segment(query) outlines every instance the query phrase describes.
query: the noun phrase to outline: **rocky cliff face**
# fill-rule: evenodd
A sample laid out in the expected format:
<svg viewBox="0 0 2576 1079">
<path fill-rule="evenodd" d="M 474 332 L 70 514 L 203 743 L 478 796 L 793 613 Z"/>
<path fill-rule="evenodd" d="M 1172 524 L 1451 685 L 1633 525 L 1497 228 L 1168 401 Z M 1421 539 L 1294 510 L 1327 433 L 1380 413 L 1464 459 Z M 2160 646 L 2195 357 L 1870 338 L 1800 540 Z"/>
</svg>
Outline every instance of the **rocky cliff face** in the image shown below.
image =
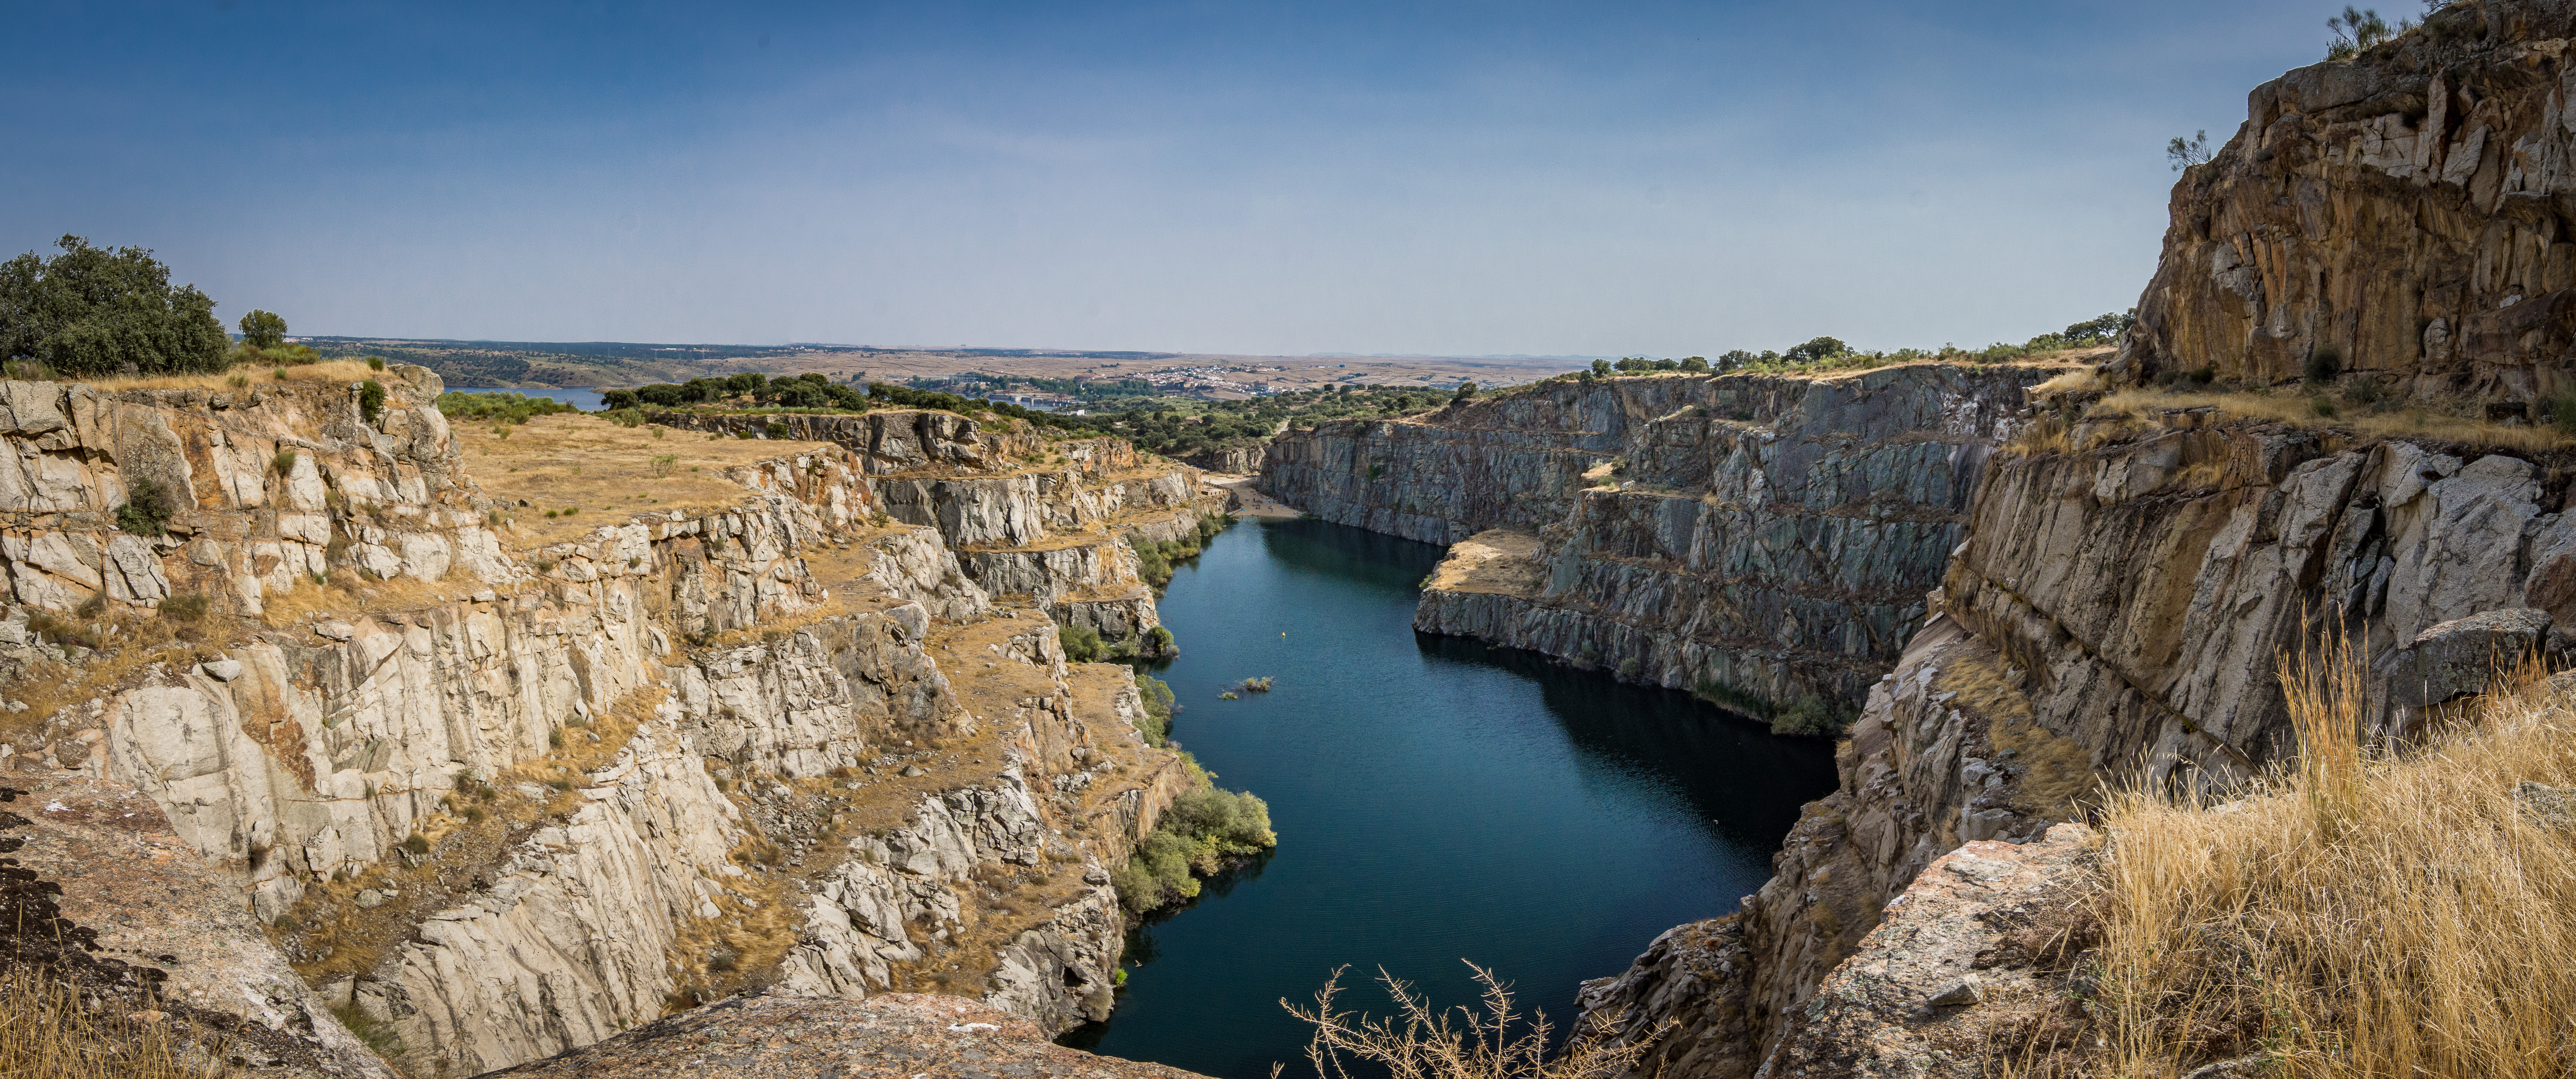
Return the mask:
<svg viewBox="0 0 2576 1079">
<path fill-rule="evenodd" d="M 2425 661 L 2450 637 L 2472 638 L 2477 666 L 2564 638 L 2570 609 L 2558 579 L 2572 567 L 2565 492 L 2550 488 L 2562 459 L 2251 424 L 2207 428 L 2185 415 L 2154 420 L 2102 418 L 2075 439 L 2092 450 L 2002 455 L 1992 467 L 1943 586 L 1939 612 L 1871 697 L 1841 756 L 1841 788 L 1807 810 L 1775 860 L 1775 877 L 1733 917 L 1675 931 L 1626 974 L 1587 989 L 1586 1006 L 1621 1037 L 1668 1016 L 1686 1033 L 1658 1051 L 1688 1074 L 1741 1075 L 1778 1054 L 1830 972 L 1848 968 L 1868 933 L 1932 861 L 1966 841 L 2027 841 L 2072 814 L 2098 777 L 2220 787 L 2292 751 L 2273 658 L 2329 626 L 2357 634 L 2377 673 L 2378 735 L 2401 738 L 2415 731 L 2422 708 L 2475 685 L 2426 692 Z"/>
<path fill-rule="evenodd" d="M 1103 438 L 1046 441 L 1027 429 L 992 430 L 969 419 L 939 412 L 892 411 L 853 416 L 654 413 L 655 423 L 740 436 L 794 438 L 837 443 L 859 454 L 884 511 L 899 522 L 936 527 L 969 575 L 989 594 L 1024 597 L 1067 627 L 1089 627 L 1111 643 L 1132 642 L 1147 655 L 1146 631 L 1160 625 L 1151 590 L 1137 575 L 1139 560 L 1131 541 L 1169 542 L 1192 532 L 1200 516 L 1225 509 L 1225 493 L 1202 480 L 1197 470 L 1141 455 L 1123 440 Z"/>
<path fill-rule="evenodd" d="M 2576 60 L 2567 49 L 2576 32 L 2576 5 L 2548 0 L 2449 5 L 2414 30 L 2355 58 L 2298 69 L 2251 92 L 2246 122 L 2210 163 L 2189 169 L 2174 191 L 2171 228 L 2118 370 L 2138 379 L 2207 369 L 2221 379 L 2251 386 L 2300 379 L 2309 357 L 2327 352 L 2344 371 L 2437 406 L 2458 398 L 2530 402 L 2568 386 L 2576 331 L 2576 239 L 2566 197 L 2576 189 Z"/>
<path fill-rule="evenodd" d="M 2054 368 L 1909 365 L 1829 378 L 1670 375 L 1545 384 L 1532 391 L 1442 411 L 1423 421 L 1338 421 L 1273 442 L 1262 489 L 1326 518 L 1455 546 L 1426 591 L 1415 627 L 1428 632 L 1480 637 L 1759 710 L 1808 697 L 1855 710 L 1870 683 L 1889 669 L 1960 536 L 1986 458 L 2021 407 L 2021 387 L 2055 373 Z"/>
<path fill-rule="evenodd" d="M 369 421 L 348 388 L 291 382 L 238 394 L 0 383 L 17 516 L 0 534 L 17 605 L 0 625 L 0 659 L 35 702 L 10 723 L 0 765 L 33 776 L 65 771 L 132 785 L 331 1006 L 360 1010 L 400 1043 L 408 1072 L 470 1074 L 589 1043 L 741 986 L 857 997 L 916 984 L 982 997 L 1054 1029 L 1103 1014 L 1125 926 L 1107 877 L 1187 781 L 1172 755 L 1145 746 L 1132 723 L 1142 709 L 1125 669 L 1065 664 L 1050 621 L 1015 616 L 968 577 L 939 528 L 897 521 L 898 496 L 934 492 L 925 514 L 1002 547 L 1015 512 L 1123 552 L 1117 531 L 1196 526 L 1191 477 L 1122 473 L 1123 444 L 981 436 L 961 417 L 883 414 L 866 451 L 806 442 L 728 474 L 745 492 L 729 510 L 638 514 L 572 541 L 522 549 L 464 471 L 425 372 L 396 368 L 385 414 Z M 1002 453 L 1053 457 L 1061 483 L 1007 475 L 994 501 L 905 477 L 906 467 L 943 459 L 962 471 Z M 159 538 L 117 526 L 143 479 L 181 495 Z"/>
</svg>

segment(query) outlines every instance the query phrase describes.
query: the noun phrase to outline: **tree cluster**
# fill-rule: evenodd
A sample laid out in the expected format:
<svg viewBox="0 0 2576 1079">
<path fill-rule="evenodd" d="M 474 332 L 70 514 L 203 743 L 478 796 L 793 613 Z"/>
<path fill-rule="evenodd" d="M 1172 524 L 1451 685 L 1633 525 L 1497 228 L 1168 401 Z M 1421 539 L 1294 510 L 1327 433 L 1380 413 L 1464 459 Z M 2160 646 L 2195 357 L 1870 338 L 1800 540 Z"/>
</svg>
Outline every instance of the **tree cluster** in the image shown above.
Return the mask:
<svg viewBox="0 0 2576 1079">
<path fill-rule="evenodd" d="M 56 373 L 76 375 L 219 372 L 227 366 L 228 335 L 212 313 L 216 303 L 192 285 L 170 286 L 168 268 L 142 248 L 97 249 L 80 236 L 66 235 L 56 242 L 62 253 L 46 259 L 31 251 L 0 264 L 0 359 L 41 363 Z"/>
</svg>

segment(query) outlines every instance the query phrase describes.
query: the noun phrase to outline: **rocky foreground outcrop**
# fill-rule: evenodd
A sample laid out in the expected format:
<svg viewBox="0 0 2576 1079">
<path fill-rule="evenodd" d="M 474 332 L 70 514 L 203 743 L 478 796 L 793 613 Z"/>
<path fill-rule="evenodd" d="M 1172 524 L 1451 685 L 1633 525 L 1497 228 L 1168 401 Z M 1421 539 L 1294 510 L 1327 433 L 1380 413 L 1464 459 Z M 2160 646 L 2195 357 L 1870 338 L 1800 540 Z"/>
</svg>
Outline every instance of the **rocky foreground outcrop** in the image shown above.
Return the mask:
<svg viewBox="0 0 2576 1079">
<path fill-rule="evenodd" d="M 200 1066 L 233 1068 L 246 1075 L 299 1079 L 393 1079 L 394 1073 L 333 1017 L 329 1006 L 302 981 L 239 901 L 238 891 L 176 834 L 158 807 L 131 786 L 75 775 L 19 773 L 0 779 L 0 909 L 0 957 L 98 998 L 168 1037 L 177 1058 Z"/>
<path fill-rule="evenodd" d="M 2317 357 L 2346 375 L 2437 406 L 2457 398 L 2529 404 L 2568 387 L 2576 329 L 2576 126 L 2576 5 L 2557 0 L 2454 3 L 2427 17 L 2424 24 L 2354 58 L 2297 69 L 2252 91 L 2246 121 L 2209 163 L 2190 168 L 2175 189 L 2163 253 L 2116 371 L 2137 380 L 2205 371 L 2223 382 L 2257 387 L 2298 381 Z"/>
<path fill-rule="evenodd" d="M 881 413 L 876 441 L 782 443 L 775 456 L 727 470 L 740 500 L 712 510 L 632 513 L 566 542 L 523 542 L 510 506 L 482 494 L 437 409 L 435 376 L 397 366 L 382 413 L 367 415 L 354 386 L 289 380 L 232 393 L 0 382 L 1 495 L 17 513 L 0 534 L 15 603 L 0 622 L 0 657 L 17 700 L 0 735 L 0 770 L 48 783 L 72 776 L 130 786 L 209 873 L 237 921 L 263 930 L 322 1007 L 255 1007 L 248 1020 L 335 1046 L 354 1044 L 331 1013 L 357 1016 L 410 1074 L 472 1074 L 585 1045 L 742 988 L 857 998 L 915 986 L 978 998 L 1053 1030 L 1105 1014 L 1126 922 L 1107 879 L 1189 778 L 1135 729 L 1144 707 L 1125 668 L 1067 663 L 1037 595 L 994 597 L 970 577 L 950 545 L 951 532 L 997 552 L 1019 537 L 1098 551 L 1109 586 L 1134 580 L 1125 535 L 1196 528 L 1204 492 L 1187 471 L 1122 472 L 1123 443 L 1053 443 L 938 413 Z M 146 483 L 166 494 L 167 532 L 132 519 Z M 1131 629 L 1151 626 L 1151 592 L 1126 601 Z"/>
<path fill-rule="evenodd" d="M 587 1079 L 598 1076 L 665 1079 L 910 1079 L 920 1076 L 1012 1076 L 1021 1079 L 1193 1079 L 1194 1074 L 1158 1065 L 1097 1056 L 1052 1045 L 1042 1031 L 1017 1015 L 953 997 L 891 993 L 863 1000 L 762 997 L 735 998 L 673 1017 L 558 1057 L 492 1074 L 520 1079 Z"/>
<path fill-rule="evenodd" d="M 2033 841 L 2053 822 L 2074 818 L 2098 781 L 2133 781 L 2221 789 L 2294 751 L 2274 660 L 2330 627 L 2350 633 L 2373 667 L 2374 736 L 2400 740 L 2417 732 L 2428 707 L 2483 687 L 2495 664 L 2559 646 L 2576 621 L 2557 579 L 2576 564 L 2565 491 L 2550 487 L 2572 461 L 2561 455 L 2355 438 L 2351 434 L 2155 414 L 2153 420 L 2102 416 L 2073 440 L 2092 449 L 2005 453 L 1992 465 L 1942 587 L 1939 610 L 1879 685 L 1839 755 L 1839 790 L 1807 808 L 1775 860 L 1775 876 L 1734 915 L 1677 931 L 1624 975 L 1588 987 L 1585 1003 L 1611 1037 L 1634 1036 L 1669 1018 L 1679 1033 L 1656 1053 L 1686 1075 L 1741 1076 L 1780 1056 L 1828 979 L 1873 960 L 1872 931 L 1936 860 L 1966 841 Z"/>
</svg>

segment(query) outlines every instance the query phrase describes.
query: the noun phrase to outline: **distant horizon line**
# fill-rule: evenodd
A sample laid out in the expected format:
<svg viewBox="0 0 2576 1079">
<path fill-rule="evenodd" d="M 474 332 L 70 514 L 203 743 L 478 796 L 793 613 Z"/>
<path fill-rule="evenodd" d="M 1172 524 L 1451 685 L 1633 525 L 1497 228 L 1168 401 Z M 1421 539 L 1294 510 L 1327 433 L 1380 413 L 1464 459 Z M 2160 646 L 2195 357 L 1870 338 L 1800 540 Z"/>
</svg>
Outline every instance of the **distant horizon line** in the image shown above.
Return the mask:
<svg viewBox="0 0 2576 1079">
<path fill-rule="evenodd" d="M 962 345 L 881 345 L 808 341 L 792 341 L 774 345 L 607 340 L 562 340 L 554 341 L 341 334 L 291 335 L 291 341 L 368 342 L 536 347 L 551 346 L 619 346 L 648 349 L 762 352 L 809 350 L 897 353 L 961 353 L 1009 357 L 1169 359 L 1200 356 L 1287 359 L 1387 359 L 1573 361 L 1626 358 L 1625 354 L 1461 354 L 1422 352 L 1388 352 L 1362 353 L 1345 351 L 1286 353 L 1129 350 Z"/>
</svg>

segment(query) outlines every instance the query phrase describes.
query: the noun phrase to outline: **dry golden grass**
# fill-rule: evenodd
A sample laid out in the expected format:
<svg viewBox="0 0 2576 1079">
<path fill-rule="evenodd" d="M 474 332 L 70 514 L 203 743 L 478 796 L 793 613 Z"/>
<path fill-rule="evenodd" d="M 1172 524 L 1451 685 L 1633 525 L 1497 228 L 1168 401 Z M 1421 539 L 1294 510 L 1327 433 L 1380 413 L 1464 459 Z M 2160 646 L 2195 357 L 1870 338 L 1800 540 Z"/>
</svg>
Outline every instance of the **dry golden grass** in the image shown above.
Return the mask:
<svg viewBox="0 0 2576 1079">
<path fill-rule="evenodd" d="M 2068 392 L 2081 392 L 2104 388 L 2104 384 L 2095 368 L 2087 366 L 2068 370 L 2031 387 L 2028 392 L 2033 396 Z"/>
<path fill-rule="evenodd" d="M 594 416 L 558 412 L 509 427 L 458 421 L 453 426 L 468 471 L 487 495 L 514 503 L 524 499 L 532 505 L 509 513 L 515 527 L 502 530 L 506 540 L 525 549 L 578 538 L 597 526 L 623 523 L 634 512 L 681 510 L 697 513 L 738 505 L 750 492 L 720 475 L 723 469 L 824 449 L 828 443 L 722 437 L 650 426 L 625 427 Z M 547 517 L 565 510 L 579 511 L 569 516 Z"/>
<path fill-rule="evenodd" d="M 352 569 L 333 570 L 324 582 L 299 578 L 294 589 L 283 593 L 272 592 L 262 597 L 262 621 L 272 629 L 295 625 L 316 614 L 350 616 L 367 612 L 410 610 L 458 600 L 487 586 L 463 571 L 452 571 L 448 580 L 424 582 L 405 577 L 381 581 L 364 581 Z"/>
<path fill-rule="evenodd" d="M 2468 446 L 2536 453 L 2576 447 L 2576 439 L 2552 426 L 2507 424 L 2420 408 L 2376 410 L 2341 395 L 2326 395 L 2336 410 L 2333 418 L 2318 414 L 2312 402 L 2319 395 L 2309 391 L 2273 393 L 2241 392 L 2173 392 L 2129 390 L 2105 396 L 2087 415 L 2088 421 L 2121 415 L 2142 421 L 2154 421 L 2170 410 L 2214 409 L 2220 420 L 2256 420 L 2306 429 L 2337 429 L 2351 431 L 2373 439 L 2420 439 L 2456 443 Z"/>
<path fill-rule="evenodd" d="M 2100 998 L 2107 1075 L 2177 1077 L 2210 1060 L 2254 1057 L 2291 1076 L 2556 1077 L 2576 1073 L 2576 824 L 2513 794 L 2524 780 L 2562 788 L 2576 783 L 2576 712 L 2528 667 L 2464 712 L 2466 722 L 2422 749 L 2397 756 L 2362 746 L 2362 657 L 2332 645 L 2281 667 L 2303 750 L 2301 764 L 2268 776 L 2252 796 L 2216 807 L 2139 792 L 2121 796 L 2110 806 Z"/>
<path fill-rule="evenodd" d="M 2025 769 L 2015 799 L 2024 813 L 2050 820 L 2078 819 L 2086 806 L 2099 801 L 2100 783 L 2083 745 L 2039 725 L 2026 696 L 2010 682 L 1999 661 L 1991 656 L 1954 653 L 1936 679 L 1935 692 L 1957 692 L 1957 705 L 1987 719 L 1987 737 L 1997 751 L 2011 751 L 2013 762 Z"/>
<path fill-rule="evenodd" d="M 262 386 L 276 382 L 275 367 L 244 365 L 223 373 L 155 376 L 128 378 L 85 378 L 77 380 L 104 391 L 135 389 L 199 389 L 221 391 Z M 287 382 L 355 382 L 385 377 L 360 360 L 339 360 L 284 367 Z M 234 378 L 244 379 L 243 387 L 235 387 Z"/>
<path fill-rule="evenodd" d="M 114 995 L 84 1001 L 82 993 L 22 966 L 0 974 L 0 1075 L 12 1079 L 215 1079 L 229 1072 L 205 1053 L 187 1054 L 169 1035 L 170 1018 L 155 1012 L 136 1012 Z"/>
<path fill-rule="evenodd" d="M 2041 415 L 2024 424 L 1999 448 L 1999 452 L 2013 456 L 2041 456 L 2070 453 L 2075 449 L 2069 425 L 2056 415 Z"/>
<path fill-rule="evenodd" d="M 1521 1015 L 1509 986 L 1487 969 L 1468 962 L 1481 989 L 1484 1008 L 1437 1009 L 1424 994 L 1380 968 L 1378 980 L 1396 1006 L 1396 1015 L 1384 1018 L 1338 1009 L 1339 982 L 1348 967 L 1337 968 L 1307 1008 L 1280 1000 L 1283 1009 L 1312 1028 L 1307 1054 L 1310 1065 L 1321 1079 L 1348 1079 L 1353 1075 L 1389 1074 L 1404 1079 L 1608 1079 L 1625 1075 L 1648 1048 L 1661 1040 L 1661 1030 L 1616 1047 L 1597 1039 L 1581 1039 L 1552 1054 L 1549 1036 L 1552 1028 L 1543 1010 Z M 1282 1072 L 1274 1063 L 1274 1079 Z"/>
<path fill-rule="evenodd" d="M 682 923 L 667 953 L 675 984 L 665 1003 L 665 1015 L 719 999 L 739 990 L 750 975 L 774 968 L 797 941 L 804 910 L 789 892 L 790 878 L 783 874 L 752 873 L 727 880 L 714 902 L 720 913 L 714 918 L 694 917 Z M 736 862 L 767 861 L 775 858 L 778 847 L 753 833 L 731 853 Z"/>
<path fill-rule="evenodd" d="M 46 612 L 31 621 L 31 629 L 42 632 L 50 644 L 63 644 L 67 639 L 103 650 L 76 665 L 52 660 L 37 660 L 14 682 L 0 686 L 0 698 L 18 700 L 30 706 L 23 713 L 0 713 L 0 742 L 38 729 L 63 706 L 96 697 L 124 684 L 149 664 L 161 662 L 181 667 L 222 658 L 224 648 L 247 637 L 237 620 L 210 612 L 192 620 L 105 604 L 113 608 L 94 615 Z"/>
</svg>

